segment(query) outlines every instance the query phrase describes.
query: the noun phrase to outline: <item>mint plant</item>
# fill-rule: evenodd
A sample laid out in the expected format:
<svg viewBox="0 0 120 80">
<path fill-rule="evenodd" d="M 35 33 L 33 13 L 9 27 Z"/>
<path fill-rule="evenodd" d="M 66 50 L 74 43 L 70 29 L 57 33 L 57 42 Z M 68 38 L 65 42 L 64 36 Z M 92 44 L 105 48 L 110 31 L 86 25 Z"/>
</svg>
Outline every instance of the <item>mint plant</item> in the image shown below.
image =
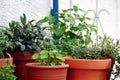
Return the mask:
<svg viewBox="0 0 120 80">
<path fill-rule="evenodd" d="M 42 51 L 33 55 L 32 58 L 33 59 L 36 61 L 40 62 L 40 65 L 53 66 L 60 65 L 64 65 L 64 56 L 61 54 L 62 53 L 56 50 L 42 50 Z"/>
</svg>

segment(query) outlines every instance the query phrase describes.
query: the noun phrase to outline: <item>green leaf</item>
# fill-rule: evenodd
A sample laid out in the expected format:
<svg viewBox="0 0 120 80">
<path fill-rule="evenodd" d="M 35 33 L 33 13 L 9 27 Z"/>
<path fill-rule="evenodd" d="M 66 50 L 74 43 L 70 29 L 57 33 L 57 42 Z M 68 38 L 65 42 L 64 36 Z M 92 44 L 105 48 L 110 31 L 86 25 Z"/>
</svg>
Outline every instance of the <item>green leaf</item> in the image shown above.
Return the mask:
<svg viewBox="0 0 120 80">
<path fill-rule="evenodd" d="M 21 23 L 24 25 L 26 25 L 26 16 L 23 12 L 23 16 L 20 16 Z"/>
<path fill-rule="evenodd" d="M 86 19 L 83 17 L 79 18 L 80 21 L 82 22 Z"/>
<path fill-rule="evenodd" d="M 56 61 L 52 61 L 50 64 L 51 66 L 55 66 L 56 65 Z"/>
<path fill-rule="evenodd" d="M 21 51 L 24 51 L 26 47 L 24 46 L 26 45 L 21 45 L 20 49 L 21 47 Z"/>
<path fill-rule="evenodd" d="M 80 31 L 81 29 L 81 31 L 86 29 L 86 25 L 82 24 L 79 24 L 78 27 Z"/>
<path fill-rule="evenodd" d="M 4 33 L 12 37 L 13 37 L 13 33 L 12 32 L 8 30 L 8 28 L 4 30 L 1 31 Z"/>
<path fill-rule="evenodd" d="M 80 9 L 76 6 L 73 6 L 73 10 L 76 12 Z"/>
<path fill-rule="evenodd" d="M 87 17 L 86 18 L 87 20 L 91 20 L 91 18 Z"/>
<path fill-rule="evenodd" d="M 28 22 L 28 24 L 32 24 L 35 20 L 32 20 Z"/>
<path fill-rule="evenodd" d="M 86 45 L 90 43 L 91 41 L 91 39 L 90 35 L 84 35 L 85 39 L 85 41 Z"/>
<path fill-rule="evenodd" d="M 32 59 L 37 60 L 41 59 L 40 58 L 40 54 L 36 53 L 37 54 L 33 54 Z"/>
<path fill-rule="evenodd" d="M 60 66 L 61 65 L 65 65 L 66 64 L 62 62 L 64 61 L 59 61 Z"/>
<path fill-rule="evenodd" d="M 117 61 L 120 65 L 120 56 L 117 57 Z"/>
<path fill-rule="evenodd" d="M 71 27 L 70 30 L 77 31 L 80 29 L 77 27 Z"/>
<path fill-rule="evenodd" d="M 87 25 L 90 26 L 91 31 L 95 31 L 93 32 L 97 33 L 97 27 L 94 25 Z"/>
<path fill-rule="evenodd" d="M 77 35 L 71 31 L 67 31 L 65 34 L 65 36 L 71 38 L 69 39 L 73 39 L 77 37 Z"/>
<path fill-rule="evenodd" d="M 50 15 L 48 18 L 49 24 L 53 24 L 55 21 L 55 20 L 54 16 Z"/>
<path fill-rule="evenodd" d="M 48 51 L 46 50 L 45 50 L 41 51 L 40 55 L 41 54 L 40 58 L 43 59 L 48 58 L 49 54 L 48 56 Z"/>
<path fill-rule="evenodd" d="M 72 17 L 69 17 L 68 19 L 70 23 L 70 24 L 74 25 L 75 21 L 76 20 Z"/>
<path fill-rule="evenodd" d="M 56 26 L 52 26 L 51 28 L 50 26 L 50 31 L 51 31 L 57 35 L 58 36 L 64 35 L 62 34 L 65 32 L 66 28 L 66 26 L 59 26 L 61 27 Z"/>
<path fill-rule="evenodd" d="M 56 53 L 56 58 L 62 61 L 66 61 L 65 60 L 62 54 L 58 53 Z"/>
<path fill-rule="evenodd" d="M 80 19 L 81 18 L 79 14 L 74 14 L 74 15 L 76 19 Z"/>
<path fill-rule="evenodd" d="M 66 28 L 66 26 L 61 26 L 59 29 L 59 30 L 58 34 L 61 35 L 65 32 Z"/>
<path fill-rule="evenodd" d="M 54 52 L 53 51 L 49 51 L 49 56 L 53 58 L 54 58 Z"/>
<path fill-rule="evenodd" d="M 38 26 L 39 26 L 47 21 L 44 19 L 42 19 L 40 20 L 35 24 Z"/>
<path fill-rule="evenodd" d="M 70 10 L 61 10 L 64 12 L 62 13 L 66 13 Z"/>
<path fill-rule="evenodd" d="M 14 42 L 15 45 L 22 45 L 22 43 L 18 41 Z"/>
</svg>

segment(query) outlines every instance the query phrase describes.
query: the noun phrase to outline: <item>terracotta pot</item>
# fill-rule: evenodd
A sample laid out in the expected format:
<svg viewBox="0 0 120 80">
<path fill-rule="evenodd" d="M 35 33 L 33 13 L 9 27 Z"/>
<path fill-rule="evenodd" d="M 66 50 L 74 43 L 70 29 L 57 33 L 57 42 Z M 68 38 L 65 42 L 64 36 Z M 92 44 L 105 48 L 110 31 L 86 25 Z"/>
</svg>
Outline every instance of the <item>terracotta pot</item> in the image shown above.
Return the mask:
<svg viewBox="0 0 120 80">
<path fill-rule="evenodd" d="M 72 56 L 68 55 L 64 57 L 66 58 L 64 59 L 73 59 Z"/>
<path fill-rule="evenodd" d="M 110 78 L 111 70 L 113 66 L 113 62 L 112 59 L 99 59 L 93 60 L 79 59 L 66 58 L 65 63 L 68 64 L 69 64 L 69 66 L 67 80 L 109 80 Z"/>
<path fill-rule="evenodd" d="M 13 61 L 13 58 L 1 58 L 0 61 L 0 66 L 4 66 L 5 65 L 7 60 L 9 60 L 11 65 L 12 65 Z"/>
<path fill-rule="evenodd" d="M 28 80 L 66 80 L 67 70 L 67 68 L 70 66 L 66 64 L 67 65 L 57 66 L 40 66 L 40 64 L 38 63 L 29 63 L 27 64 L 26 64 L 28 76 Z"/>
<path fill-rule="evenodd" d="M 27 73 L 25 65 L 26 63 L 33 62 L 32 57 L 33 53 L 28 52 L 27 51 L 26 56 L 23 56 L 21 52 L 15 52 L 17 53 L 13 53 L 11 54 L 13 58 L 13 63 L 16 65 L 15 70 L 15 75 L 17 76 L 17 80 L 27 80 Z"/>
</svg>

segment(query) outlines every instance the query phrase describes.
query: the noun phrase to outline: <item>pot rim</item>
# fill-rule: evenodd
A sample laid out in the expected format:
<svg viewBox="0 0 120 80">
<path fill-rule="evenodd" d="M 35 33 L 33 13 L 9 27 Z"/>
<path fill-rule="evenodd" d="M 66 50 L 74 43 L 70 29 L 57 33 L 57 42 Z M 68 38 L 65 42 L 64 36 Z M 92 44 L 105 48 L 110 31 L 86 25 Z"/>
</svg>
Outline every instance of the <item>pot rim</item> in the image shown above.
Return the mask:
<svg viewBox="0 0 120 80">
<path fill-rule="evenodd" d="M 103 59 L 97 59 L 93 60 L 85 59 L 67 59 L 64 61 L 68 64 L 69 64 L 70 69 L 71 68 L 82 69 L 110 69 L 114 63 L 114 61 L 110 58 L 107 59 L 107 58 Z"/>
<path fill-rule="evenodd" d="M 13 60 L 12 56 L 11 58 L 0 58 L 0 60 Z"/>
<path fill-rule="evenodd" d="M 29 63 L 25 64 L 26 67 L 33 68 L 47 68 L 45 69 L 50 68 L 52 69 L 53 68 L 68 68 L 70 66 L 68 64 L 62 65 L 50 66 L 41 66 L 40 63 L 38 63 L 32 62 L 34 63 Z"/>
<path fill-rule="evenodd" d="M 105 58 L 93 59 L 80 59 L 70 58 L 66 58 L 66 60 L 70 60 L 79 61 L 91 61 L 89 62 L 94 61 L 111 61 L 113 59 L 109 58 Z"/>
</svg>

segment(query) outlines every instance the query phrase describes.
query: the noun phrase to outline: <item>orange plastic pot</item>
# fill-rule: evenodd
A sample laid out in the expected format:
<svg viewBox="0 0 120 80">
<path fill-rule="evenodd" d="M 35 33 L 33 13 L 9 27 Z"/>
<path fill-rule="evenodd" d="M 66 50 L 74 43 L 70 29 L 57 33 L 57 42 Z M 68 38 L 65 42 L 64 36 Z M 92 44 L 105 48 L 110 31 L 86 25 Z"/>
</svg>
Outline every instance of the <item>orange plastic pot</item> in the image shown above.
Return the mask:
<svg viewBox="0 0 120 80">
<path fill-rule="evenodd" d="M 25 65 L 26 63 L 33 62 L 32 57 L 33 53 L 28 52 L 27 51 L 26 56 L 23 56 L 21 52 L 17 52 L 15 53 L 11 53 L 11 54 L 13 58 L 13 63 L 16 65 L 15 70 L 15 75 L 17 76 L 17 80 L 27 80 L 27 71 Z"/>
<path fill-rule="evenodd" d="M 13 60 L 13 58 L 1 58 L 0 61 L 0 67 L 5 65 L 7 60 L 9 60 L 9 61 L 12 66 Z"/>
<path fill-rule="evenodd" d="M 67 78 L 67 80 L 109 80 L 110 78 L 111 70 L 113 66 L 113 60 L 111 59 L 99 59 L 93 60 L 79 59 L 66 58 L 65 63 L 70 65 L 69 66 Z"/>
<path fill-rule="evenodd" d="M 66 80 L 67 72 L 67 68 L 70 66 L 66 64 L 67 65 L 53 66 L 40 66 L 40 64 L 38 63 L 29 63 L 27 64 L 26 64 L 28 76 L 28 80 Z"/>
</svg>

